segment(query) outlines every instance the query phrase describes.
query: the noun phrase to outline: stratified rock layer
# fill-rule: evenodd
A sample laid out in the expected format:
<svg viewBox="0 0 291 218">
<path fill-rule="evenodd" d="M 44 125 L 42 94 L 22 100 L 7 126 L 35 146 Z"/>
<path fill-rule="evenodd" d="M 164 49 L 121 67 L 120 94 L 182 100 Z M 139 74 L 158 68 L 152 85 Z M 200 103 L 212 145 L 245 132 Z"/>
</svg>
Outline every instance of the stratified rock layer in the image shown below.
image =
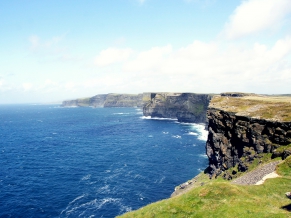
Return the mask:
<svg viewBox="0 0 291 218">
<path fill-rule="evenodd" d="M 146 116 L 156 117 L 163 118 L 171 118 L 178 119 L 179 122 L 200 123 L 206 123 L 206 111 L 209 104 L 210 98 L 211 100 L 211 95 L 206 94 L 184 93 L 151 93 L 149 96 L 150 100 L 143 108 L 143 114 Z"/>
<path fill-rule="evenodd" d="M 238 115 L 241 113 L 226 111 L 220 108 L 208 108 L 207 115 L 209 124 L 208 127 L 209 133 L 206 145 L 206 152 L 209 159 L 209 174 L 213 176 L 219 175 L 223 171 L 235 166 L 238 166 L 238 171 L 246 171 L 248 168 L 248 162 L 252 162 L 255 158 L 259 157 L 261 153 L 276 153 L 276 148 L 286 145 L 291 144 L 291 122 L 275 121 L 271 119 L 270 120 Z M 231 110 L 232 105 L 224 105 L 229 110 Z M 245 102 L 241 98 L 241 104 L 243 107 Z"/>
</svg>

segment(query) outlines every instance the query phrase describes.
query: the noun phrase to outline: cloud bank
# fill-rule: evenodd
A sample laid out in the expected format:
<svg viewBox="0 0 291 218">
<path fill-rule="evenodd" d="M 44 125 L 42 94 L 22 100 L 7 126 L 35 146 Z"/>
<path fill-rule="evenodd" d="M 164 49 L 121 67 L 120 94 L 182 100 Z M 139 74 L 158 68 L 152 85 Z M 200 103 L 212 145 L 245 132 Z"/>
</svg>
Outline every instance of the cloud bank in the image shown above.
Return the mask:
<svg viewBox="0 0 291 218">
<path fill-rule="evenodd" d="M 271 30 L 276 29 L 284 22 L 284 18 L 291 12 L 291 0 L 249 0 L 247 1 L 243 1 L 241 5 L 236 8 L 234 12 L 230 17 L 229 20 L 225 26 L 223 33 L 228 39 L 234 39 L 249 35 L 260 32 L 266 30 Z"/>
</svg>

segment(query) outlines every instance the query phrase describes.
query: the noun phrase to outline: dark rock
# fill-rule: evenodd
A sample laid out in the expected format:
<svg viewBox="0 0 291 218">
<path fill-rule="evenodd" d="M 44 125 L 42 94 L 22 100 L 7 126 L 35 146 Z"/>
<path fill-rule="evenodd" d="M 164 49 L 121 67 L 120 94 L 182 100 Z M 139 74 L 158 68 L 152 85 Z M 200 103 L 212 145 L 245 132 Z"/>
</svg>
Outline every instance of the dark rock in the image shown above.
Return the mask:
<svg viewBox="0 0 291 218">
<path fill-rule="evenodd" d="M 256 158 L 260 158 L 264 152 L 267 153 L 272 153 L 272 157 L 286 157 L 291 154 L 291 151 L 286 150 L 285 153 L 276 151 L 276 148 L 289 144 L 291 140 L 291 122 L 281 122 L 259 119 L 252 118 L 245 116 L 238 116 L 231 112 L 227 112 L 220 109 L 210 108 L 207 110 L 208 126 L 209 133 L 206 145 L 206 151 L 211 169 L 210 173 L 215 174 L 215 176 L 219 175 L 219 172 L 232 167 L 238 166 L 238 170 L 243 172 L 248 169 L 248 164 L 253 162 Z M 244 163 L 242 160 L 244 157 Z"/>
<path fill-rule="evenodd" d="M 243 172 L 247 171 L 248 170 L 248 166 L 245 164 L 241 162 L 238 164 L 238 171 Z"/>
<path fill-rule="evenodd" d="M 205 94 L 183 93 L 152 93 L 150 97 L 151 97 L 150 102 L 144 105 L 143 110 L 143 114 L 146 116 L 166 118 L 173 118 L 178 119 L 179 122 L 196 123 L 207 123 L 206 116 L 206 111 L 209 104 L 210 98 L 211 100 L 211 95 Z"/>
</svg>

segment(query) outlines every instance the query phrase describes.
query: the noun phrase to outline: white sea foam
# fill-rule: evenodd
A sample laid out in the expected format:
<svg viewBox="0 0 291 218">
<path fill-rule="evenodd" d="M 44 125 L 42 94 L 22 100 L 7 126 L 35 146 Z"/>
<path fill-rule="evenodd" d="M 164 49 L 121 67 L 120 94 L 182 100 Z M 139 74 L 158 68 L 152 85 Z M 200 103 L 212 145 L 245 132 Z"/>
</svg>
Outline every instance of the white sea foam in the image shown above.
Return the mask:
<svg viewBox="0 0 291 218">
<path fill-rule="evenodd" d="M 190 132 L 185 135 L 192 135 L 196 136 L 200 134 L 194 132 Z"/>
<path fill-rule="evenodd" d="M 205 130 L 205 125 L 203 124 L 192 124 L 192 128 L 198 132 L 198 139 L 202 141 L 206 141 L 208 136 L 208 132 L 209 131 Z"/>
<path fill-rule="evenodd" d="M 199 157 L 206 158 L 208 158 L 206 154 L 199 154 Z"/>
<path fill-rule="evenodd" d="M 176 138 L 178 139 L 182 137 L 179 135 L 174 135 L 171 137 Z"/>
<path fill-rule="evenodd" d="M 68 204 L 70 205 L 82 198 L 86 196 L 85 194 L 82 195 L 77 197 L 72 201 Z"/>
<path fill-rule="evenodd" d="M 126 115 L 131 113 L 112 113 L 115 115 Z"/>
<path fill-rule="evenodd" d="M 89 174 L 83 177 L 82 178 L 81 180 L 89 180 L 91 178 L 91 174 Z"/>
<path fill-rule="evenodd" d="M 161 184 L 163 182 L 166 177 L 164 176 L 159 180 L 159 184 Z"/>
<path fill-rule="evenodd" d="M 170 132 L 164 132 L 163 130 L 163 134 L 168 134 Z"/>
<path fill-rule="evenodd" d="M 147 119 L 158 120 L 164 120 L 177 121 L 177 119 L 169 118 L 163 118 L 155 117 L 147 116 L 143 116 L 139 118 L 143 119 Z"/>
</svg>

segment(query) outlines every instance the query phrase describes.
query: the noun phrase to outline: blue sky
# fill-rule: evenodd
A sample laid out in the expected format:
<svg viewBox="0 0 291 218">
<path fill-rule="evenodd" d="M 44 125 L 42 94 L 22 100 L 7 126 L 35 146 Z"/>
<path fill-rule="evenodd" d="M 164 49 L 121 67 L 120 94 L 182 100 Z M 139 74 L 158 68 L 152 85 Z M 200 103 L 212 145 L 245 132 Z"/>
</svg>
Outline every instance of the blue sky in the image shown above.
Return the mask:
<svg viewBox="0 0 291 218">
<path fill-rule="evenodd" d="M 54 102 L 105 93 L 136 93 L 156 91 L 175 92 L 218 93 L 228 91 L 250 92 L 272 94 L 291 93 L 291 0 L 285 0 L 172 0 L 86 0 L 82 1 L 70 0 L 41 0 L 10 0 L 0 2 L 0 104 L 13 103 L 31 103 Z"/>
</svg>

